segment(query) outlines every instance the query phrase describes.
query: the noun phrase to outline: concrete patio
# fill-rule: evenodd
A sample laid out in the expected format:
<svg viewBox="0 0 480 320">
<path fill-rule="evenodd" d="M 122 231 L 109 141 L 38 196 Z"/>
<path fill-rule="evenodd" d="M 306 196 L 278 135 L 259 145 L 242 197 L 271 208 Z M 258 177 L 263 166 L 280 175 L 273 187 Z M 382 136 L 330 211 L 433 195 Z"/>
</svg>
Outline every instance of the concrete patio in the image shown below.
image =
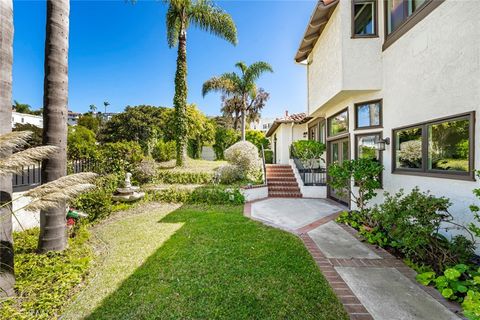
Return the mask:
<svg viewBox="0 0 480 320">
<path fill-rule="evenodd" d="M 438 292 L 431 288 L 424 287 L 415 281 L 415 272 L 384 250 L 361 242 L 352 229 L 334 222 L 335 214 L 347 209 L 327 199 L 303 199 L 269 198 L 246 205 L 246 214 L 254 219 L 299 235 L 312 255 L 317 264 L 350 315 L 351 319 L 402 320 L 427 319 L 444 320 L 462 319 L 456 314 L 459 310 L 458 306 L 443 299 Z"/>
</svg>

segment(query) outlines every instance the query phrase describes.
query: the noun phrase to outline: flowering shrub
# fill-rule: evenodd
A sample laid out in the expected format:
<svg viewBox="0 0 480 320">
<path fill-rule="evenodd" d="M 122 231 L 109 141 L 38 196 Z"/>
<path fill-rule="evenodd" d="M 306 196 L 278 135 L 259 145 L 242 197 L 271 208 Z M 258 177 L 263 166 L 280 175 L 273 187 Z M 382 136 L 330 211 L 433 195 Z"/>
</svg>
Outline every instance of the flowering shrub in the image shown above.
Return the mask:
<svg viewBox="0 0 480 320">
<path fill-rule="evenodd" d="M 419 140 L 414 140 L 410 141 L 404 142 L 400 144 L 399 158 L 401 162 L 413 165 L 413 167 L 420 167 L 420 163 L 422 158 L 422 142 Z"/>
<path fill-rule="evenodd" d="M 225 159 L 231 164 L 229 165 L 237 166 L 242 174 L 242 176 L 248 179 L 253 180 L 258 179 L 258 174 L 261 170 L 261 162 L 258 151 L 257 147 L 251 143 L 247 141 L 242 141 L 236 143 L 230 147 L 225 151 Z"/>
<path fill-rule="evenodd" d="M 228 164 L 222 166 L 217 169 L 215 176 L 215 182 L 221 183 L 224 184 L 230 184 L 236 181 L 238 181 L 244 179 L 244 176 L 242 171 L 239 166 L 235 165 Z"/>
</svg>

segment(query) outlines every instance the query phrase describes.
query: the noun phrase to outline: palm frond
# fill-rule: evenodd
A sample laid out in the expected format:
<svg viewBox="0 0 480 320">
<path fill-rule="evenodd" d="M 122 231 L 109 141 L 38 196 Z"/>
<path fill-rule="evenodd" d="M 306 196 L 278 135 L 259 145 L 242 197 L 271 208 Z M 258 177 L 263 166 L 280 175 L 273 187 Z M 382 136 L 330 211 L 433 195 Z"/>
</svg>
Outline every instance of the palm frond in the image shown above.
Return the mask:
<svg viewBox="0 0 480 320">
<path fill-rule="evenodd" d="M 234 73 L 226 73 L 218 77 L 214 77 L 208 80 L 203 84 L 202 93 L 203 96 L 212 91 L 221 92 L 228 95 L 233 94 L 239 91 L 239 88 L 241 83 L 241 79 Z"/>
<path fill-rule="evenodd" d="M 261 61 L 254 63 L 248 67 L 248 69 L 245 73 L 245 80 L 250 83 L 254 83 L 257 79 L 258 80 L 261 75 L 267 72 L 273 73 L 273 68 L 268 63 Z"/>
<path fill-rule="evenodd" d="M 26 150 L 14 153 L 0 160 L 0 175 L 22 172 L 23 167 L 35 165 L 40 161 L 47 158 L 53 154 L 58 151 L 58 147 L 52 146 L 41 146 L 39 147 L 31 148 Z"/>
<path fill-rule="evenodd" d="M 84 173 L 79 173 L 71 175 L 68 175 L 42 185 L 26 192 L 24 195 L 31 198 L 41 198 L 49 194 L 57 193 L 62 190 L 65 190 L 71 187 L 78 185 L 85 184 L 89 184 L 94 181 L 97 176 L 97 174 L 89 172 Z"/>
<path fill-rule="evenodd" d="M 32 132 L 28 131 L 16 131 L 18 132 L 13 132 L 5 134 L 0 135 L 0 154 L 2 154 L 9 151 L 13 151 L 17 150 L 21 147 L 27 145 L 29 140 L 33 134 Z"/>
<path fill-rule="evenodd" d="M 170 4 L 167 11 L 166 17 L 167 39 L 168 44 L 170 48 L 174 47 L 178 44 L 178 40 L 181 24 L 178 10 L 171 4 Z"/>
<path fill-rule="evenodd" d="M 237 44 L 237 28 L 231 16 L 223 10 L 215 5 L 212 0 L 200 0 L 191 5 L 189 19 L 195 26 L 212 34 L 222 38 L 235 45 Z"/>
<path fill-rule="evenodd" d="M 239 61 L 241 62 L 238 62 L 234 65 L 242 71 L 242 75 L 245 75 L 246 71 L 247 73 L 248 67 L 243 61 Z"/>
</svg>

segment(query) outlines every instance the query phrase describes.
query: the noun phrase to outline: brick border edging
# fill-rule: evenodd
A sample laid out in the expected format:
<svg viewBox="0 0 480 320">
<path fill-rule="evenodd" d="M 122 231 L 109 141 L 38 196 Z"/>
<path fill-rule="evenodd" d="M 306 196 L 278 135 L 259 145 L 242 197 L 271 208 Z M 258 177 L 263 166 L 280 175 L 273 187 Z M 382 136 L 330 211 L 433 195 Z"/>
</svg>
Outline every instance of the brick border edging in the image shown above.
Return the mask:
<svg viewBox="0 0 480 320">
<path fill-rule="evenodd" d="M 346 283 L 336 270 L 335 267 L 371 267 L 394 268 L 428 294 L 434 299 L 462 319 L 467 319 L 462 316 L 462 308 L 457 304 L 447 300 L 434 288 L 430 286 L 425 286 L 416 281 L 416 272 L 405 264 L 403 261 L 397 258 L 384 249 L 366 242 L 358 233 L 358 231 L 344 224 L 339 223 L 338 225 L 361 242 L 378 255 L 381 259 L 343 259 L 327 258 L 308 234 L 308 232 L 320 226 L 336 219 L 344 210 L 332 214 L 315 221 L 305 226 L 295 230 L 288 229 L 251 217 L 251 204 L 266 199 L 260 199 L 250 202 L 244 204 L 244 215 L 251 219 L 288 232 L 297 235 L 302 241 L 331 287 L 344 306 L 347 312 L 352 320 L 373 320 L 373 317 Z"/>
</svg>

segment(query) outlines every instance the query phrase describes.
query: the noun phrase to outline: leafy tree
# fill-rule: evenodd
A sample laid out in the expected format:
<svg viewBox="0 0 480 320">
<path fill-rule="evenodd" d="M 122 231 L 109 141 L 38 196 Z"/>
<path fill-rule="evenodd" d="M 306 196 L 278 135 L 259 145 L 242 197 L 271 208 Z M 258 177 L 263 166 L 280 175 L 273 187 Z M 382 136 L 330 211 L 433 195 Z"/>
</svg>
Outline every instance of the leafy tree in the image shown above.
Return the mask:
<svg viewBox="0 0 480 320">
<path fill-rule="evenodd" d="M 239 123 L 241 120 L 241 114 L 243 103 L 241 97 L 237 96 L 230 97 L 226 95 L 222 95 L 222 108 L 221 110 L 223 115 L 232 125 L 235 130 L 239 130 Z M 269 93 L 265 92 L 264 88 L 260 88 L 254 95 L 251 100 L 247 107 L 246 112 L 246 119 L 247 123 L 258 121 L 261 115 L 261 111 L 264 107 L 266 103 L 269 98 Z"/>
<path fill-rule="evenodd" d="M 322 156 L 325 151 L 325 144 L 317 141 L 311 140 L 300 140 L 296 141 L 292 144 L 294 156 L 301 160 L 304 166 L 308 168 L 312 169 L 321 161 L 323 161 Z"/>
<path fill-rule="evenodd" d="M 12 0 L 0 1 L 0 39 L 0 55 L 2 58 L 0 62 L 0 135 L 11 133 L 11 128 L 12 108 L 11 104 L 12 98 L 12 77 L 13 55 L 13 36 L 14 32 L 13 19 L 13 4 Z M 14 254 L 13 245 L 12 222 L 11 206 L 3 206 L 12 199 L 12 179 L 10 174 L 0 175 L 0 209 L 0 293 L 0 297 L 7 296 L 12 296 L 15 294 L 14 287 L 15 282 L 14 269 Z M 1 159 L 7 156 L 10 152 L 7 149 L 0 152 Z"/>
<path fill-rule="evenodd" d="M 377 162 L 369 159 L 358 159 L 356 160 L 349 160 L 342 163 L 333 163 L 328 168 L 329 179 L 328 184 L 340 194 L 346 195 L 350 194 L 352 200 L 360 211 L 364 211 L 369 200 L 376 196 L 375 190 L 381 187 L 379 177 L 383 170 L 383 166 Z M 351 186 L 352 181 L 354 181 L 358 190 L 356 193 Z"/>
<path fill-rule="evenodd" d="M 215 154 L 217 160 L 224 160 L 224 151 L 231 146 L 240 140 L 240 136 L 237 131 L 230 128 L 226 128 L 218 125 L 215 134 L 215 142 L 213 147 Z"/>
<path fill-rule="evenodd" d="M 174 98 L 175 118 L 177 154 L 176 164 L 181 167 L 184 163 L 186 158 L 186 144 L 188 133 L 187 121 L 186 117 L 187 109 L 187 31 L 190 24 L 192 24 L 203 30 L 207 31 L 228 41 L 235 45 L 237 41 L 236 27 L 231 17 L 221 9 L 216 6 L 211 0 L 200 0 L 196 1 L 188 0 L 167 0 L 169 4 L 166 17 L 167 25 L 167 39 L 170 47 L 178 46 L 177 67 L 175 79 L 175 94 Z"/>
<path fill-rule="evenodd" d="M 14 102 L 13 108 L 15 108 L 15 111 L 19 113 L 29 114 L 36 115 L 42 115 L 43 110 L 42 108 L 38 110 L 32 110 L 31 106 L 29 104 L 25 104 L 19 103 L 16 99 Z"/>
<path fill-rule="evenodd" d="M 68 128 L 67 150 L 67 154 L 69 159 L 96 159 L 98 156 L 98 148 L 96 144 L 95 133 L 87 128 L 77 125 L 77 126 Z"/>
<path fill-rule="evenodd" d="M 143 105 L 132 107 L 128 105 L 124 112 L 114 115 L 110 121 L 106 122 L 101 130 L 100 137 L 100 141 L 105 142 L 136 141 L 140 144 L 145 154 L 150 154 L 159 139 L 163 137 L 165 128 L 173 126 L 168 126 L 166 120 L 168 112 L 168 108 Z"/>
<path fill-rule="evenodd" d="M 240 114 L 241 118 L 241 139 L 245 142 L 246 120 L 246 116 L 248 111 L 253 105 L 257 96 L 257 89 L 256 82 L 262 74 L 273 71 L 272 67 L 266 62 L 258 61 L 249 66 L 242 62 L 238 62 L 235 66 L 241 71 L 240 75 L 234 72 L 230 73 L 225 73 L 218 77 L 214 77 L 206 81 L 203 85 L 203 96 L 212 91 L 218 91 L 230 97 L 236 97 L 242 101 Z"/>
<path fill-rule="evenodd" d="M 45 49 L 45 67 L 44 96 L 44 121 L 43 144 L 56 146 L 60 149 L 51 157 L 43 162 L 42 169 L 42 183 L 52 182 L 66 175 L 67 171 L 67 120 L 68 108 L 68 49 L 70 0 L 49 0 L 47 4 L 47 15 Z M 38 247 L 40 252 L 55 251 L 63 251 L 67 245 L 67 239 L 65 209 L 65 202 L 55 208 L 40 211 L 40 231 Z"/>
<path fill-rule="evenodd" d="M 264 149 L 268 149 L 269 147 L 270 142 L 269 141 L 266 137 L 264 132 L 255 130 L 247 130 L 246 133 L 246 140 L 250 142 L 256 146 L 261 153 L 262 145 Z"/>
<path fill-rule="evenodd" d="M 42 144 L 43 129 L 31 124 L 21 124 L 17 123 L 13 129 L 13 131 L 27 131 L 32 132 L 32 135 L 29 141 L 29 145 L 30 147 L 34 147 L 41 146 Z"/>
<path fill-rule="evenodd" d="M 77 125 L 82 126 L 92 131 L 95 135 L 99 133 L 101 125 L 101 118 L 96 116 L 91 113 L 87 113 L 82 115 L 78 118 Z"/>
</svg>

